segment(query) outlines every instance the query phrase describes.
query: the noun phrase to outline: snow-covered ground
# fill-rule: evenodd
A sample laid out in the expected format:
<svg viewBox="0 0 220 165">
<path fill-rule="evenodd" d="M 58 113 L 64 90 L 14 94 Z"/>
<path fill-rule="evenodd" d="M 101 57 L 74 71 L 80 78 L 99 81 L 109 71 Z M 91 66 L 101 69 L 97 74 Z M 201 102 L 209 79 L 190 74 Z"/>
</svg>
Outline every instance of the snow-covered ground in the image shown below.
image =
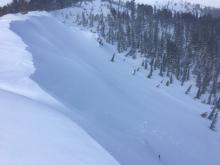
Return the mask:
<svg viewBox="0 0 220 165">
<path fill-rule="evenodd" d="M 118 165 L 117 161 L 110 155 L 94 140 L 78 126 L 64 113 L 67 111 L 65 107 L 41 89 L 30 77 L 36 70 L 33 63 L 31 52 L 27 51 L 28 45 L 25 45 L 20 37 L 10 30 L 10 27 L 13 23 L 13 21 L 29 21 L 34 17 L 51 19 L 44 13 L 35 13 L 27 14 L 27 16 L 17 15 L 8 15 L 0 18 L 0 108 L 0 165 L 59 165 L 63 164 L 68 165 L 104 165 Z"/>
<path fill-rule="evenodd" d="M 63 164 L 68 165 L 76 164 L 79 165 L 96 165 L 100 164 L 117 165 L 118 163 L 101 147 L 78 126 L 66 116 L 47 106 L 29 98 L 13 93 L 0 89 L 0 104 L 1 108 L 0 113 L 0 164 L 5 165 L 57 165 Z"/>
<path fill-rule="evenodd" d="M 175 83 L 170 87 L 166 87 L 156 75 L 152 80 L 146 78 L 146 72 L 142 70 L 134 76 L 132 72 L 141 61 L 125 58 L 121 55 L 116 54 L 116 60 L 114 63 L 110 62 L 112 55 L 115 51 L 115 47 L 106 44 L 100 47 L 96 40 L 97 36 L 93 33 L 75 26 L 68 27 L 51 16 L 46 14 L 32 15 L 25 20 L 21 20 L 13 21 L 10 25 L 10 29 L 21 38 L 27 46 L 27 50 L 32 54 L 34 65 L 36 69 L 31 78 L 43 89 L 57 100 L 66 106 L 69 110 L 64 111 L 68 117 L 82 127 L 115 158 L 123 165 L 144 165 L 148 164 L 153 165 L 205 165 L 209 164 L 214 165 L 218 165 L 220 161 L 219 153 L 220 143 L 220 133 L 209 130 L 209 121 L 199 117 L 202 112 L 210 111 L 210 107 L 205 105 L 182 93 L 188 88 L 188 84 L 181 88 L 179 84 Z M 64 155 L 69 154 L 70 150 L 64 147 L 62 151 Z M 58 136 L 65 136 L 57 131 Z M 160 88 L 156 88 L 156 84 L 160 84 Z M 67 144 L 61 140 L 60 144 Z M 160 154 L 161 160 L 157 159 Z"/>
</svg>

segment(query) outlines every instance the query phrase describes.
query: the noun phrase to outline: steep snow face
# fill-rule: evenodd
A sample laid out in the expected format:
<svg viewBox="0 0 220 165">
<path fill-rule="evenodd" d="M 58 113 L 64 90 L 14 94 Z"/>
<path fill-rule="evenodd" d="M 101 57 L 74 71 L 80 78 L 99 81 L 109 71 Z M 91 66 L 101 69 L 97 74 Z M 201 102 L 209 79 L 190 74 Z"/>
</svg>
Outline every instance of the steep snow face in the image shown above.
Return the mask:
<svg viewBox="0 0 220 165">
<path fill-rule="evenodd" d="M 144 165 L 148 164 L 153 165 L 165 164 L 174 165 L 208 165 L 206 164 L 218 165 L 220 161 L 219 153 L 220 143 L 220 134 L 209 130 L 209 122 L 201 118 L 200 114 L 206 111 L 210 111 L 209 107 L 191 99 L 190 97 L 182 94 L 188 88 L 188 84 L 182 88 L 177 83 L 167 88 L 156 76 L 151 80 L 146 79 L 146 72 L 142 70 L 134 75 L 132 73 L 136 66 L 140 66 L 141 60 L 134 60 L 117 55 L 114 63 L 110 62 L 112 55 L 115 51 L 114 47 L 107 44 L 100 47 L 96 40 L 97 35 L 77 27 L 68 27 L 50 16 L 34 16 L 25 21 L 16 21 L 11 24 L 11 29 L 22 38 L 24 42 L 28 45 L 27 50 L 32 53 L 34 63 L 36 70 L 32 77 L 40 86 L 58 100 L 67 106 L 72 111 L 68 112 L 69 117 L 80 125 L 114 156 L 122 165 Z M 157 89 L 155 86 L 160 83 Z"/>
<path fill-rule="evenodd" d="M 65 114 L 67 111 L 63 105 L 58 102 L 52 97 L 42 90 L 30 77 L 36 70 L 33 63 L 31 53 L 27 51 L 27 46 L 23 43 L 22 39 L 10 30 L 10 24 L 13 24 L 13 21 L 27 21 L 33 17 L 47 17 L 45 13 L 39 13 L 38 12 L 25 15 L 8 15 L 0 18 L 0 103 L 0 164 L 5 165 L 59 165 L 63 164 L 68 165 L 118 165 L 115 159 L 110 155 L 67 116 Z"/>
<path fill-rule="evenodd" d="M 0 62 L 0 88 L 14 93 L 19 93 L 19 94 L 48 104 L 51 103 L 55 103 L 55 100 L 51 98 L 42 90 L 40 88 L 37 84 L 30 79 L 30 77 L 35 71 L 35 69 L 30 52 L 26 51 L 27 45 L 24 44 L 21 38 L 11 31 L 10 30 L 10 24 L 14 19 L 18 20 L 23 21 L 29 17 L 23 16 L 19 16 L 15 17 L 14 15 L 7 15 L 0 18 L 0 47 L 1 51 Z M 33 13 L 29 15 L 37 15 Z"/>
</svg>

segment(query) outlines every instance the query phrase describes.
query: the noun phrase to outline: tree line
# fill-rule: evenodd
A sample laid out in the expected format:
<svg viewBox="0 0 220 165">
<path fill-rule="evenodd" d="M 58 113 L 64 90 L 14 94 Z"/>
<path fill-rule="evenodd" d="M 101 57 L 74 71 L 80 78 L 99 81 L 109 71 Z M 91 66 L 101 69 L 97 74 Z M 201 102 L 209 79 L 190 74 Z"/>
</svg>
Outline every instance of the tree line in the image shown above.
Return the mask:
<svg viewBox="0 0 220 165">
<path fill-rule="evenodd" d="M 21 12 L 22 13 L 26 13 L 29 11 L 43 10 L 48 11 L 59 9 L 60 9 L 71 6 L 71 5 L 80 1 L 83 1 L 81 0 L 29 0 L 31 1 L 23 0 L 13 0 L 12 3 L 9 4 L 5 6 L 1 7 L 0 8 L 0 16 L 2 16 L 6 14 L 13 13 L 17 13 Z"/>
</svg>

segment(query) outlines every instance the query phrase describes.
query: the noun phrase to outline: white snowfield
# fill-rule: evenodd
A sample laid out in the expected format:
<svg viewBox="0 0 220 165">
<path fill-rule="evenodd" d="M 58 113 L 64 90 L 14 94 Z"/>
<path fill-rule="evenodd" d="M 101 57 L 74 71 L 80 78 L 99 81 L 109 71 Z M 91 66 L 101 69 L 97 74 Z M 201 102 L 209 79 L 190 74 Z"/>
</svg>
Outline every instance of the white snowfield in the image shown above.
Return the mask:
<svg viewBox="0 0 220 165">
<path fill-rule="evenodd" d="M 59 21 L 48 14 L 32 13 L 25 16 L 8 16 L 1 20 L 0 25 L 4 24 L 4 19 L 14 20 L 10 23 L 10 30 L 1 31 L 2 35 L 7 35 L 6 39 L 19 36 L 23 42 L 19 39 L 19 44 L 10 41 L 7 47 L 1 45 L 8 42 L 0 40 L 0 48 L 20 47 L 26 45 L 26 57 L 22 61 L 29 59 L 29 63 L 27 69 L 22 68 L 15 73 L 16 77 L 25 73 L 27 77 L 31 75 L 35 88 L 41 88 L 54 98 L 66 106 L 70 110 L 62 110 L 65 116 L 47 107 L 60 107 L 58 103 L 48 96 L 43 92 L 33 90 L 34 94 L 25 94 L 28 98 L 2 92 L 3 97 L 9 100 L 1 106 L 7 103 L 9 108 L 1 109 L 1 133 L 0 160 L 10 161 L 2 164 L 23 164 L 44 164 L 38 161 L 48 161 L 48 164 L 78 164 L 113 165 L 118 163 L 72 122 L 66 116 L 78 124 L 100 144 L 122 165 L 209 165 L 219 165 L 220 133 L 209 130 L 209 121 L 200 117 L 202 112 L 211 111 L 209 107 L 183 94 L 189 84 L 181 88 L 177 82 L 171 87 L 165 87 L 162 83 L 160 88 L 154 87 L 161 81 L 156 75 L 150 80 L 146 78 L 146 72 L 142 70 L 133 77 L 132 72 L 141 61 L 129 59 L 117 54 L 114 63 L 110 62 L 112 55 L 115 51 L 115 47 L 106 44 L 100 47 L 96 40 L 96 34 L 76 27 L 69 27 Z M 21 56 L 14 51 L 7 54 L 9 60 L 16 60 L 17 56 Z M 8 65 L 8 75 L 15 66 Z M 32 86 L 24 87 L 32 91 Z M 33 163 L 20 163 L 27 160 Z M 9 85 L 10 91 L 16 91 Z M 30 60 L 32 54 L 33 65 Z M 71 163 L 79 160 L 79 163 Z M 32 69 L 34 63 L 35 71 Z M 13 101 L 19 99 L 23 101 Z M 3 144 L 6 149 L 2 149 Z"/>
<path fill-rule="evenodd" d="M 33 63 L 31 52 L 27 51 L 28 44 L 26 46 L 20 37 L 10 30 L 10 27 L 13 21 L 31 21 L 34 17 L 52 19 L 44 13 L 35 13 L 27 14 L 27 16 L 17 15 L 8 15 L 0 18 L 0 108 L 0 165 L 59 165 L 63 164 L 68 165 L 118 165 L 117 161 L 110 155 L 94 140 L 70 119 L 63 111 L 64 107 L 53 98 L 42 90 L 30 77 L 36 70 Z M 27 27 L 23 30 L 28 30 Z"/>
</svg>

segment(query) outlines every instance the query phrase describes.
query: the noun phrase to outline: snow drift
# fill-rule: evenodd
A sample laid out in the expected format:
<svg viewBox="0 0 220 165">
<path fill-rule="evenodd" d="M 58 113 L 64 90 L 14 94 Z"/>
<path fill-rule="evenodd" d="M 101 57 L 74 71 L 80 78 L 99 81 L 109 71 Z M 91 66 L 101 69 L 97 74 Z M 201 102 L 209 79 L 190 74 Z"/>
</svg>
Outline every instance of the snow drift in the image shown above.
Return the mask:
<svg viewBox="0 0 220 165">
<path fill-rule="evenodd" d="M 19 37 L 9 29 L 10 25 L 14 21 L 27 21 L 35 17 L 51 19 L 44 13 L 35 12 L 25 16 L 17 15 L 8 15 L 0 18 L 0 92 L 0 164 L 5 165 L 62 165 L 60 164 L 70 165 L 74 164 L 79 165 L 96 165 L 100 164 L 117 165 L 118 163 L 98 144 L 79 127 L 67 116 L 63 112 L 64 108 L 62 104 L 57 101 L 41 89 L 30 77 L 36 71 L 32 59 L 31 53 L 26 50 L 27 46 L 23 42 L 21 38 Z"/>
</svg>

